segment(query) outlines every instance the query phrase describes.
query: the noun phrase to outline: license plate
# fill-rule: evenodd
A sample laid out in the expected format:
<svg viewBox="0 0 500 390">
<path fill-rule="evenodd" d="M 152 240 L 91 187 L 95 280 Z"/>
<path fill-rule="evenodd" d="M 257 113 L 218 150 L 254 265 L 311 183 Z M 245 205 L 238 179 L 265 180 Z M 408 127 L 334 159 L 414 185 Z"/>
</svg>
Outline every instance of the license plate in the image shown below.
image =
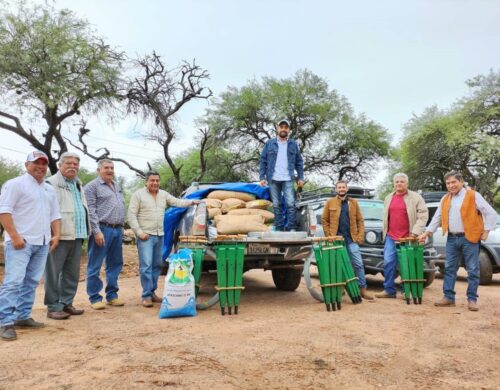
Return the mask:
<svg viewBox="0 0 500 390">
<path fill-rule="evenodd" d="M 262 244 L 255 244 L 249 243 L 247 249 L 247 253 L 250 254 L 256 255 L 263 254 L 270 254 L 271 252 L 271 247 L 270 245 Z"/>
</svg>

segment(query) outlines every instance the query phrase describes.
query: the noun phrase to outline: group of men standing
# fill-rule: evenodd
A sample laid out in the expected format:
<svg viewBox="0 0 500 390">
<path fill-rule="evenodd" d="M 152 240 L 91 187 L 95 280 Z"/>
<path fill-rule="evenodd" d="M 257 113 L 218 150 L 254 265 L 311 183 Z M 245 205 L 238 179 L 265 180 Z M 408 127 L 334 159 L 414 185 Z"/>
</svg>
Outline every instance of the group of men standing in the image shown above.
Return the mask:
<svg viewBox="0 0 500 390">
<path fill-rule="evenodd" d="M 40 150 L 28 154 L 25 165 L 26 173 L 5 183 L 0 194 L 0 222 L 5 230 L 5 277 L 0 289 L 0 337 L 4 340 L 16 340 L 15 327 L 38 328 L 45 326 L 31 317 L 36 288 L 45 270 L 45 302 L 48 318 L 59 320 L 83 314 L 84 310 L 72 306 L 79 280 L 83 241 L 88 238 L 87 291 L 91 307 L 96 310 L 105 309 L 100 273 L 104 260 L 106 277 L 105 297 L 107 305 L 123 307 L 124 303 L 118 296 L 118 277 L 123 265 L 122 236 L 126 214 L 137 240 L 143 306 L 150 307 L 162 300 L 155 294 L 161 269 L 163 244 L 163 218 L 167 206 L 188 207 L 200 201 L 178 199 L 159 188 L 160 176 L 156 171 L 147 173 L 145 186 L 132 195 L 127 214 L 121 187 L 115 178 L 113 161 L 105 159 L 98 161 L 97 177 L 84 187 L 78 177 L 80 158 L 77 154 L 66 152 L 59 157 L 59 172 L 47 179 L 48 156 Z M 455 306 L 454 286 L 461 256 L 465 258 L 468 275 L 468 310 L 477 311 L 480 242 L 495 228 L 496 212 L 478 192 L 464 188 L 464 179 L 458 172 L 450 172 L 444 177 L 448 191 L 427 229 L 428 212 L 424 199 L 417 193 L 408 189 L 408 177 L 403 173 L 394 175 L 394 191 L 384 200 L 384 291 L 375 295 L 379 298 L 395 298 L 397 291 L 395 281 L 397 273 L 396 241 L 404 237 L 412 236 L 424 241 L 441 226 L 447 237 L 443 297 L 435 306 Z M 294 177 L 297 171 L 299 188 L 304 184 L 303 161 L 297 141 L 289 139 L 290 125 L 289 120 L 281 120 L 277 127 L 277 137 L 268 141 L 261 154 L 259 174 L 262 186 L 269 185 L 275 216 L 275 231 L 296 231 L 296 215 Z M 336 196 L 325 203 L 322 220 L 325 236 L 341 235 L 344 239 L 363 297 L 367 300 L 374 299 L 368 292 L 359 244 L 364 243 L 364 222 L 358 202 L 348 196 L 347 182 L 336 182 Z"/>
<path fill-rule="evenodd" d="M 464 257 L 468 276 L 467 298 L 469 311 L 477 311 L 477 293 L 479 282 L 479 261 L 480 241 L 487 239 L 489 232 L 496 228 L 496 212 L 484 199 L 480 194 L 471 189 L 465 189 L 464 179 L 460 173 L 452 171 L 446 174 L 444 178 L 449 193 L 444 196 L 430 224 L 426 227 L 428 219 L 428 210 L 422 196 L 416 192 L 409 190 L 408 175 L 398 172 L 393 178 L 394 190 L 384 199 L 383 224 L 384 250 L 384 290 L 374 296 L 378 298 L 395 298 L 397 293 L 396 282 L 398 267 L 396 244 L 399 239 L 409 237 L 418 238 L 422 243 L 441 226 L 444 234 L 447 234 L 445 270 L 443 289 L 444 298 L 434 303 L 439 307 L 455 305 L 455 294 L 454 287 L 461 258 Z M 296 211 L 293 179 L 297 171 L 299 189 L 304 184 L 303 159 L 296 141 L 289 139 L 290 129 L 290 122 L 285 119 L 278 122 L 276 138 L 267 141 L 261 153 L 259 175 L 262 186 L 269 184 L 275 217 L 275 230 L 280 231 L 284 230 L 295 231 L 296 225 L 295 217 Z M 358 202 L 347 195 L 348 188 L 346 181 L 337 181 L 336 186 L 336 195 L 325 203 L 322 216 L 322 225 L 325 236 L 334 236 L 339 235 L 343 237 L 361 290 L 362 297 L 370 301 L 374 299 L 367 291 L 364 267 L 359 245 L 364 242 L 364 221 Z M 287 212 L 283 213 L 283 203 Z"/>
<path fill-rule="evenodd" d="M 107 305 L 123 307 L 124 303 L 118 296 L 118 277 L 123 265 L 122 246 L 122 235 L 126 214 L 125 203 L 121 187 L 115 179 L 113 161 L 105 159 L 99 161 L 97 170 L 98 176 L 84 187 L 78 177 L 80 158 L 77 154 L 66 152 L 60 156 L 58 173 L 46 179 L 49 158 L 42 151 L 34 151 L 28 155 L 25 165 L 27 173 L 5 183 L 0 194 L 0 222 L 5 230 L 5 274 L 3 283 L 0 287 L 0 337 L 7 341 L 17 339 L 15 327 L 40 328 L 45 325 L 33 319 L 31 314 L 36 288 L 45 270 L 45 293 L 44 302 L 47 307 L 47 317 L 56 321 L 83 314 L 84 310 L 72 306 L 79 280 L 83 241 L 88 238 L 87 272 L 86 276 L 88 297 L 92 308 L 98 310 L 104 309 L 100 273 L 104 260 L 106 277 L 105 297 Z M 197 201 L 176 199 L 165 191 L 159 189 L 159 173 L 149 172 L 145 187 L 132 195 L 128 216 L 129 220 L 138 238 L 138 242 L 143 304 L 148 307 L 161 300 L 155 293 L 161 269 L 163 236 L 163 215 L 168 205 L 187 207 Z"/>
</svg>

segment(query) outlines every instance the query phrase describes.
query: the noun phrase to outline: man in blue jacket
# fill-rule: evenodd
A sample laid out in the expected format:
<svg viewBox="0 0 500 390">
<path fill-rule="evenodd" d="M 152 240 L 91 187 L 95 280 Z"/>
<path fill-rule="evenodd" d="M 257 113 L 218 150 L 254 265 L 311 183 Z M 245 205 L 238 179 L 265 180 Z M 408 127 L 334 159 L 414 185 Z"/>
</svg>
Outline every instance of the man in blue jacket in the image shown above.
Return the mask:
<svg viewBox="0 0 500 390">
<path fill-rule="evenodd" d="M 283 119 L 278 123 L 277 130 L 277 137 L 267 141 L 261 154 L 259 172 L 260 183 L 262 186 L 269 185 L 275 218 L 274 224 L 277 231 L 295 231 L 296 227 L 296 217 L 295 196 L 293 182 L 295 169 L 297 171 L 298 181 L 298 186 L 302 188 L 304 179 L 303 170 L 303 160 L 297 142 L 288 138 L 290 131 L 290 125 L 287 119 Z M 287 216 L 287 223 L 285 224 L 283 212 L 280 206 L 283 193 L 286 205 Z"/>
</svg>

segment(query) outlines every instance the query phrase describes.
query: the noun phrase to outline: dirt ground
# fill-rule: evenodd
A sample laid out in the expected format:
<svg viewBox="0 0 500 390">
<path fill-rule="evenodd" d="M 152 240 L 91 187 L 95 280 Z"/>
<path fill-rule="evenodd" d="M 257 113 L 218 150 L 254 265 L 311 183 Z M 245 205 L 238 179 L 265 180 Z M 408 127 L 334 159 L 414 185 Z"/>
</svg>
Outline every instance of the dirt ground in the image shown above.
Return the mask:
<svg viewBox="0 0 500 390">
<path fill-rule="evenodd" d="M 120 281 L 120 296 L 127 303 L 123 308 L 109 307 L 102 311 L 93 311 L 89 306 L 85 292 L 85 282 L 80 283 L 75 305 L 86 309 L 85 315 L 64 321 L 47 320 L 43 302 L 43 286 L 38 287 L 33 317 L 46 323 L 46 328 L 38 330 L 19 330 L 17 342 L 0 342 L 0 389 L 128 389 L 160 387 L 186 389 L 313 389 L 358 388 L 368 389 L 453 388 L 500 389 L 500 275 L 496 275 L 492 286 L 480 286 L 480 312 L 467 312 L 465 296 L 466 281 L 462 276 L 457 283 L 457 308 L 435 308 L 431 303 L 441 296 L 442 280 L 438 279 L 425 291 L 423 305 L 406 305 L 401 299 L 379 300 L 354 306 L 345 297 L 341 311 L 326 312 L 324 305 L 312 299 L 303 282 L 296 292 L 288 293 L 275 290 L 270 272 L 255 270 L 244 275 L 245 289 L 238 316 L 221 316 L 218 307 L 199 312 L 195 318 L 158 319 L 159 306 L 145 308 L 140 305 L 140 284 L 137 275 L 135 248 L 128 246 L 126 250 L 126 272 Z M 369 288 L 372 292 L 381 290 L 381 277 L 369 277 Z M 214 280 L 205 280 L 202 299 L 208 299 Z"/>
</svg>

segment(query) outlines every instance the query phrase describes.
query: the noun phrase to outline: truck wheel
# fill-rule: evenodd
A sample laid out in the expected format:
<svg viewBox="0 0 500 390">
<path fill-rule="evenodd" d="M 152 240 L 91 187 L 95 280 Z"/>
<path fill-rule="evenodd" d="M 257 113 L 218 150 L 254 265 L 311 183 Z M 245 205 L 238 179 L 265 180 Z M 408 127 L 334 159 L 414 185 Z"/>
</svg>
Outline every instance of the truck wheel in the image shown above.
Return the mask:
<svg viewBox="0 0 500 390">
<path fill-rule="evenodd" d="M 298 287 L 300 283 L 302 275 L 302 269 L 294 269 L 288 268 L 286 269 L 276 269 L 272 270 L 272 275 L 275 286 L 280 290 L 285 291 L 295 291 Z"/>
<path fill-rule="evenodd" d="M 493 270 L 491 260 L 488 254 L 485 250 L 481 249 L 480 251 L 479 258 L 480 283 L 480 285 L 488 285 L 492 282 Z"/>
<path fill-rule="evenodd" d="M 425 273 L 424 274 L 424 279 L 426 279 L 426 280 L 423 285 L 424 289 L 425 288 L 429 286 L 433 283 L 434 280 L 436 275 L 436 272 L 427 272 Z"/>
</svg>

